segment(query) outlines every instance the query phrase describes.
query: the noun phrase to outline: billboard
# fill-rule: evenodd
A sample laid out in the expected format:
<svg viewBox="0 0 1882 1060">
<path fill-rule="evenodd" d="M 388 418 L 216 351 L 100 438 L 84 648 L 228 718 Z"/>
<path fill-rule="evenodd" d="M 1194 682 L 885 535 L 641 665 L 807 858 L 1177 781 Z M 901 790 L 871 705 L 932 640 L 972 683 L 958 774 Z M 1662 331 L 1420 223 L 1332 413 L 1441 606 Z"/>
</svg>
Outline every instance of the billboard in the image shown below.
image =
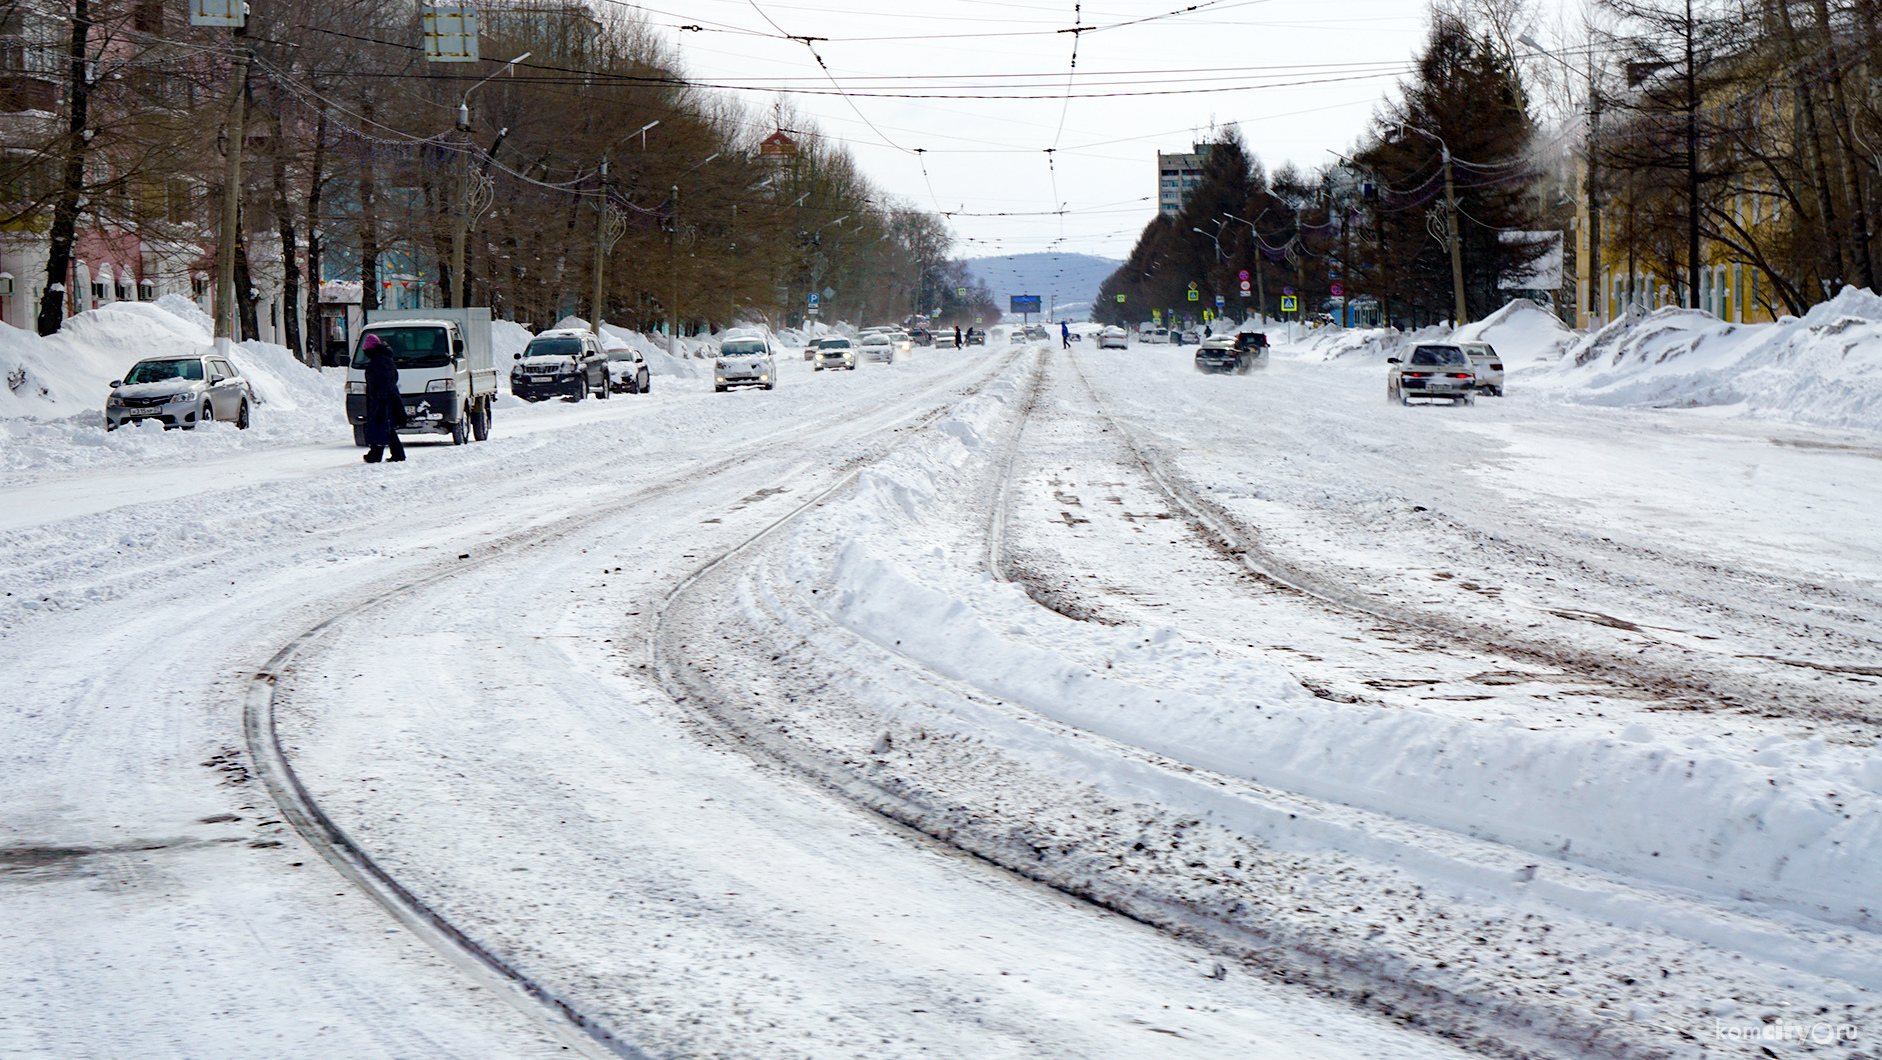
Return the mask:
<svg viewBox="0 0 1882 1060">
<path fill-rule="evenodd" d="M 1037 295 L 1012 295 L 1010 299 L 1010 312 L 1022 314 L 1035 314 L 1041 312 L 1041 297 Z"/>
</svg>

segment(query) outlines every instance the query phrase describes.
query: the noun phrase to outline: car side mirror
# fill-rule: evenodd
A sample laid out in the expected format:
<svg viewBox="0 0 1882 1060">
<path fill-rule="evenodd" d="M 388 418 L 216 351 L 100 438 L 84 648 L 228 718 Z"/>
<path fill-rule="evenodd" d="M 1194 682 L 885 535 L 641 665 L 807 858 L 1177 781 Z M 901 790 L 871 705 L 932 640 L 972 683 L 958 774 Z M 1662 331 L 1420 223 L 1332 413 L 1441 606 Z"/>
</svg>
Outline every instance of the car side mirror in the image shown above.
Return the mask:
<svg viewBox="0 0 1882 1060">
<path fill-rule="evenodd" d="M 1402 361 L 1398 358 L 1388 358 L 1387 363 L 1390 364 L 1398 364 Z"/>
<path fill-rule="evenodd" d="M 453 339 L 453 351 L 454 355 L 462 355 L 464 348 L 464 342 L 460 337 Z"/>
<path fill-rule="evenodd" d="M 519 361 L 523 358 L 523 354 L 519 352 L 513 355 L 513 359 Z"/>
<path fill-rule="evenodd" d="M 121 388 L 124 385 L 122 380 L 112 380 L 108 385 L 113 389 Z"/>
</svg>

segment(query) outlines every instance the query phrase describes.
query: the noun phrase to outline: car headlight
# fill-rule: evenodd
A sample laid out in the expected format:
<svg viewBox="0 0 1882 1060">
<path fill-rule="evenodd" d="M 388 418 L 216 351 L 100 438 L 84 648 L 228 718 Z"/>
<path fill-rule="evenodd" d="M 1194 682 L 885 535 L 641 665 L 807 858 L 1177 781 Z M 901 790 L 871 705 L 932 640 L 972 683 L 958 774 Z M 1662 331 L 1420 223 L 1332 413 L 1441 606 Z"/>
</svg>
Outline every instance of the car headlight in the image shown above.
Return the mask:
<svg viewBox="0 0 1882 1060">
<path fill-rule="evenodd" d="M 173 395 L 168 400 L 169 403 L 185 403 L 195 401 L 199 396 L 193 392 L 185 392 Z"/>
<path fill-rule="evenodd" d="M 426 392 L 450 392 L 455 390 L 455 379 L 437 379 L 428 382 L 426 388 Z"/>
</svg>

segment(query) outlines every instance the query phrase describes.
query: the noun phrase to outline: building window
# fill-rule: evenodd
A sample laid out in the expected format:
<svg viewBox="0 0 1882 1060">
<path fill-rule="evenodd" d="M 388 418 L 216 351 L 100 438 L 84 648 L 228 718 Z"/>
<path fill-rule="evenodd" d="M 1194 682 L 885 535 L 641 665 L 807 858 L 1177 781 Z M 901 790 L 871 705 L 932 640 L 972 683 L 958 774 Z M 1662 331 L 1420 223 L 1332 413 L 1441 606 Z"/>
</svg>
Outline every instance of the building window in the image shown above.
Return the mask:
<svg viewBox="0 0 1882 1060">
<path fill-rule="evenodd" d="M 180 179 L 166 181 L 165 192 L 165 217 L 171 224 L 186 224 L 191 218 L 191 187 L 188 181 Z"/>
</svg>

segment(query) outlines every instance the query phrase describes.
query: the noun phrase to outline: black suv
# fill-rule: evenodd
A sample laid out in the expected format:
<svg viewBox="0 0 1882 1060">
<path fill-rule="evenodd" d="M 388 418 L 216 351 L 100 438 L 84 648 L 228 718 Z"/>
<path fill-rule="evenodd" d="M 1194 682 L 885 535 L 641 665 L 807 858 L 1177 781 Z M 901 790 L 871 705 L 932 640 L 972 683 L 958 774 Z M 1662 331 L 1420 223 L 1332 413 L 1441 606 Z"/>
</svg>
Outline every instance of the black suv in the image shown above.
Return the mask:
<svg viewBox="0 0 1882 1060">
<path fill-rule="evenodd" d="M 533 402 L 560 395 L 570 401 L 578 401 L 590 394 L 603 399 L 610 396 L 609 360 L 592 332 L 582 329 L 555 329 L 540 333 L 517 355 L 510 382 L 512 393 L 525 400 Z"/>
<path fill-rule="evenodd" d="M 1252 367 L 1266 367 L 1268 356 L 1268 343 L 1265 333 L 1241 332 L 1233 337 L 1217 336 L 1202 340 L 1195 355 L 1195 367 L 1200 372 L 1246 374 Z"/>
</svg>

